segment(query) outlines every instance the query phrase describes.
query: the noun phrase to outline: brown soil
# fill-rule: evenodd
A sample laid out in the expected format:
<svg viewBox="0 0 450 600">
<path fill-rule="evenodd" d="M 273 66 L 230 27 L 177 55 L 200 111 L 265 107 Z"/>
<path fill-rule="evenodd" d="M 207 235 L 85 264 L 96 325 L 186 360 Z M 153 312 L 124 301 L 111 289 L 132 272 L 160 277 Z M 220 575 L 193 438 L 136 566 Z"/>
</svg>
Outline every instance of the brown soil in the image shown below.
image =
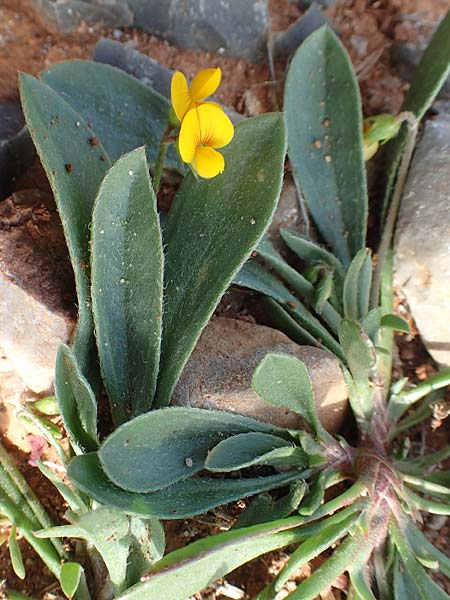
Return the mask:
<svg viewBox="0 0 450 600">
<path fill-rule="evenodd" d="M 449 7 L 448 0 L 338 0 L 335 6 L 327 11 L 350 54 L 360 83 L 365 113 L 397 112 L 408 85 L 397 74 L 390 60 L 390 48 L 394 42 L 423 42 Z M 115 38 L 116 32 L 83 26 L 75 34 L 63 37 L 46 29 L 27 0 L 0 0 L 0 102 L 18 100 L 17 73 L 23 71 L 36 75 L 58 61 L 90 58 L 96 42 L 101 36 Z M 246 61 L 198 52 L 181 50 L 135 29 L 122 30 L 120 39 L 170 67 L 182 70 L 189 76 L 207 66 L 216 65 L 222 68 L 224 78 L 217 97 L 222 101 L 245 115 L 279 109 L 281 85 L 287 66 L 283 61 L 275 65 L 275 82 L 271 81 L 268 64 L 254 65 Z M 197 598 L 205 600 L 227 597 L 227 584 L 244 591 L 243 600 L 252 597 L 277 573 L 287 559 L 284 551 L 254 561 L 228 576 L 227 583 L 211 588 Z M 29 546 L 21 542 L 28 576 L 24 582 L 17 579 L 12 572 L 6 544 L 0 545 L 0 580 L 6 580 L 8 585 L 40 599 L 53 597 L 47 593 L 58 593 L 54 581 Z M 217 510 L 202 518 L 172 523 L 168 525 L 169 549 L 174 549 L 205 535 L 218 532 L 227 526 L 227 520 L 244 508 L 244 502 L 222 510 Z M 434 371 L 434 365 L 417 337 L 412 339 L 402 336 L 399 340 L 399 353 L 395 364 L 398 374 L 402 372 L 420 381 Z M 15 455 L 29 482 L 51 514 L 60 520 L 65 508 L 51 485 L 29 464 L 27 455 L 16 451 Z M 284 0 L 270 0 L 273 32 L 284 29 L 301 14 L 295 3 Z M 37 160 L 32 169 L 16 183 L 15 189 L 37 188 L 49 192 L 48 185 Z M 417 432 L 417 440 L 431 449 L 443 444 L 448 433 L 448 424 L 433 430 Z M 346 581 L 343 577 L 323 600 L 339 600 L 345 597 Z M 444 545 L 448 528 L 432 534 Z M 301 578 L 309 575 L 307 569 L 297 575 Z M 399 312 L 405 310 L 399 298 Z"/>
</svg>

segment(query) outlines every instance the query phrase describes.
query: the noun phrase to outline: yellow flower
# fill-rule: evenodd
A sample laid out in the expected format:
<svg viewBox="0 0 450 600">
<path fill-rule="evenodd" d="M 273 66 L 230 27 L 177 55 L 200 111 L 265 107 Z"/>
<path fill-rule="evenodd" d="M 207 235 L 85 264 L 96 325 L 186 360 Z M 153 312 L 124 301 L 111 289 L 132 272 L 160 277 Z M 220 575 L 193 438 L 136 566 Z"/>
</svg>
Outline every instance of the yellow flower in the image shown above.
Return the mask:
<svg viewBox="0 0 450 600">
<path fill-rule="evenodd" d="M 189 87 L 186 77 L 179 71 L 174 73 L 171 84 L 171 99 L 173 108 L 176 115 L 180 122 L 181 122 L 188 111 L 199 106 L 203 101 L 217 90 L 221 80 L 221 68 L 211 68 L 200 71 L 193 79 Z"/>
<path fill-rule="evenodd" d="M 179 152 L 183 161 L 190 164 L 195 171 L 203 178 L 212 178 L 224 171 L 225 161 L 223 155 L 215 149 L 223 147 L 230 143 L 234 135 L 234 128 L 229 118 L 220 108 L 213 104 L 204 103 L 188 111 L 183 120 L 181 126 L 178 143 Z"/>
</svg>

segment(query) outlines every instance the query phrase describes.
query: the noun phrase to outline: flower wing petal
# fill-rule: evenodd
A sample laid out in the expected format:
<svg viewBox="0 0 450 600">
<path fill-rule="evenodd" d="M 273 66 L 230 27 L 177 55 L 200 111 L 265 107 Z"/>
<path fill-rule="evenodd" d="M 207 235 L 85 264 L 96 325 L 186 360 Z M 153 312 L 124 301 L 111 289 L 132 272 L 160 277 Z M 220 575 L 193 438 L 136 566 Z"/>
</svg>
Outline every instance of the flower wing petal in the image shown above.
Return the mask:
<svg viewBox="0 0 450 600">
<path fill-rule="evenodd" d="M 212 178 L 223 172 L 225 165 L 225 161 L 222 154 L 210 147 L 204 146 L 200 146 L 196 150 L 192 165 L 200 176 L 206 179 Z"/>
<path fill-rule="evenodd" d="M 195 108 L 188 111 L 182 121 L 178 142 L 178 147 L 182 160 L 187 163 L 192 163 L 197 148 L 201 142 L 200 124 L 198 114 L 198 108 Z"/>
<path fill-rule="evenodd" d="M 171 102 L 177 117 L 181 122 L 189 109 L 191 104 L 192 99 L 189 90 L 186 78 L 182 72 L 178 71 L 173 74 L 171 85 Z"/>
<path fill-rule="evenodd" d="M 220 84 L 221 78 L 221 68 L 211 68 L 209 69 L 205 69 L 199 72 L 192 80 L 190 88 L 190 93 L 193 100 L 200 102 L 215 92 Z"/>
<path fill-rule="evenodd" d="M 216 148 L 220 148 L 230 143 L 234 135 L 234 128 L 232 123 L 228 116 L 217 105 L 210 103 L 203 103 L 195 109 L 197 112 L 200 130 L 200 144 Z"/>
</svg>

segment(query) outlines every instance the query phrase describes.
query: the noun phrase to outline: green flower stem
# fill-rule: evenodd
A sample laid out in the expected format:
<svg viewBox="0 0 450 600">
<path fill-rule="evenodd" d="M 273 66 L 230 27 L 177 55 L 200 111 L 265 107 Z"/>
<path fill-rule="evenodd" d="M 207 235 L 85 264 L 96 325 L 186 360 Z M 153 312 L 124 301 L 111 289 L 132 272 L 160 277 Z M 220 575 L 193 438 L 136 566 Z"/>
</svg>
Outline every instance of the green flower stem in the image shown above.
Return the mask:
<svg viewBox="0 0 450 600">
<path fill-rule="evenodd" d="M 410 406 L 431 392 L 450 385 L 450 368 L 441 371 L 415 387 L 414 388 L 403 393 L 400 397 L 405 410 Z"/>
<path fill-rule="evenodd" d="M 39 417 L 34 414 L 31 410 L 24 408 L 20 414 L 26 416 L 39 431 L 42 436 L 50 445 L 55 451 L 63 465 L 67 464 L 69 462 L 69 458 L 61 445 L 55 438 L 51 432 L 45 427 Z"/>
<path fill-rule="evenodd" d="M 173 127 L 170 123 L 166 128 L 164 132 L 161 140 L 159 152 L 156 160 L 154 169 L 153 174 L 153 187 L 156 195 L 158 193 L 160 186 L 161 178 L 165 159 L 169 145 L 174 141 L 169 137 Z"/>
<path fill-rule="evenodd" d="M 402 196 L 411 159 L 414 151 L 418 128 L 418 121 L 413 113 L 405 112 L 400 114 L 408 128 L 408 132 L 406 141 L 391 202 L 378 251 L 377 264 L 375 270 L 371 293 L 370 305 L 372 309 L 379 306 L 380 291 L 382 274 L 389 252 L 399 209 L 401 204 Z"/>
</svg>

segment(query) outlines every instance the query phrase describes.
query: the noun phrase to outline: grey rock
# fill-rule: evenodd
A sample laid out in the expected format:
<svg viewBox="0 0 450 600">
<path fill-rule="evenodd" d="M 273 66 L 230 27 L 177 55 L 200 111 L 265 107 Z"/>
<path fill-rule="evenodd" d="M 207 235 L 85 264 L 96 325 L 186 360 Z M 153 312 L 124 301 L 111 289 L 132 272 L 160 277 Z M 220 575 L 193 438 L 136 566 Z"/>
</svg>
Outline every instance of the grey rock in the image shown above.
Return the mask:
<svg viewBox="0 0 450 600">
<path fill-rule="evenodd" d="M 95 61 L 114 66 L 134 76 L 147 86 L 151 87 L 160 94 L 169 99 L 170 97 L 171 80 L 173 75 L 173 71 L 152 58 L 122 43 L 105 38 L 100 40 L 95 46 L 93 57 Z M 245 118 L 228 107 L 224 106 L 224 110 L 235 124 Z"/>
<path fill-rule="evenodd" d="M 128 0 L 129 7 L 134 12 L 134 25 L 179 46 L 247 58 L 252 61 L 258 61 L 266 57 L 266 41 L 269 22 L 267 0 L 165 0 Z"/>
<path fill-rule="evenodd" d="M 304 361 L 311 378 L 319 417 L 328 431 L 337 432 L 342 425 L 348 408 L 347 391 L 338 360 L 328 352 L 315 348 L 296 345 L 279 331 L 263 326 L 232 319 L 215 318 L 206 327 L 180 378 L 172 398 L 172 404 L 228 411 L 249 416 L 253 418 L 280 426 L 293 428 L 301 426 L 301 419 L 289 410 L 274 406 L 265 402 L 254 393 L 251 387 L 251 379 L 255 368 L 268 352 L 279 352 L 295 356 Z"/>
<path fill-rule="evenodd" d="M 25 124 L 23 115 L 19 105 L 14 103 L 5 103 L 0 105 L 0 200 L 4 199 L 10 194 L 12 181 L 25 172 L 32 164 L 35 152 L 34 147 Z"/>
<path fill-rule="evenodd" d="M 326 24 L 330 25 L 329 21 L 318 4 L 314 1 L 304 15 L 300 17 L 286 30 L 276 34 L 271 42 L 272 54 L 275 59 L 289 57 L 293 55 L 297 49 L 309 35 L 319 28 Z"/>
<path fill-rule="evenodd" d="M 60 222 L 51 196 L 35 190 L 29 190 L 15 194 L 0 204 L 0 345 L 6 358 L 25 386 L 34 392 L 41 393 L 49 389 L 53 381 L 56 353 L 61 341 L 68 342 L 74 326 L 75 318 L 74 303 L 75 297 L 72 271 Z"/>
<path fill-rule="evenodd" d="M 415 153 L 406 185 L 398 221 L 395 244 L 395 261 L 398 283 L 402 286 L 419 331 L 428 350 L 435 360 L 442 365 L 450 365 L 450 168 L 450 114 L 442 114 L 433 121 L 428 121 L 422 138 Z"/>
<path fill-rule="evenodd" d="M 100 25 L 110 28 L 116 27 L 129 26 L 133 24 L 133 14 L 129 8 L 126 0 L 31 0 L 32 5 L 37 12 L 50 28 L 64 34 L 68 34 L 72 32 L 83 23 L 90 25 Z"/>
<path fill-rule="evenodd" d="M 425 50 L 426 45 L 420 46 L 412 44 L 402 43 L 394 43 L 391 48 L 391 60 L 401 78 L 408 82 L 411 81 L 415 70 Z M 450 99 L 450 77 L 444 84 L 437 96 L 442 99 Z"/>
</svg>

